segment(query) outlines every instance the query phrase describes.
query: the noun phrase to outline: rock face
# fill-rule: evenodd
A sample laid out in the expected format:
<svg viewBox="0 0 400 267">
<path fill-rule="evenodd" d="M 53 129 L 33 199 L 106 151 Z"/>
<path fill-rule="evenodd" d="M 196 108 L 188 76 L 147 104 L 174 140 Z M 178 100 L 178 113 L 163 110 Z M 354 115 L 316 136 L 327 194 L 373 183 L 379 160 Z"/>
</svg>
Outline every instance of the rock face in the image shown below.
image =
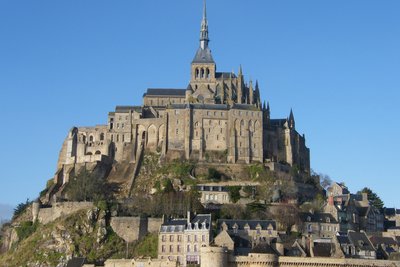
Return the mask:
<svg viewBox="0 0 400 267">
<path fill-rule="evenodd" d="M 18 241 L 17 225 L 10 227 L 10 236 L 6 244 L 8 251 L 0 256 L 0 266 L 40 266 L 44 267 L 65 266 L 67 261 L 73 257 L 85 256 L 89 261 L 102 261 L 123 250 L 124 252 L 125 242 L 114 233 L 108 223 L 109 214 L 105 211 L 97 208 L 82 210 L 65 217 L 61 217 L 54 221 L 45 225 L 38 224 L 31 234 Z"/>
</svg>

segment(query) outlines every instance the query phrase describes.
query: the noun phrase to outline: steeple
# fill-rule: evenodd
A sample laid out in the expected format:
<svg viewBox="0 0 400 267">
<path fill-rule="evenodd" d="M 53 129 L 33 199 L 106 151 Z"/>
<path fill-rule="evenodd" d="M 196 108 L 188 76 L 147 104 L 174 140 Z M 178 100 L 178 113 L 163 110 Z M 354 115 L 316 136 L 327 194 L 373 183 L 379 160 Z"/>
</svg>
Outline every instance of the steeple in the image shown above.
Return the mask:
<svg viewBox="0 0 400 267">
<path fill-rule="evenodd" d="M 292 109 L 291 108 L 290 114 L 288 120 L 289 124 L 289 128 L 291 129 L 295 129 L 295 121 Z"/>
<path fill-rule="evenodd" d="M 207 48 L 208 46 L 209 39 L 208 34 L 208 25 L 206 7 L 206 0 L 204 0 L 203 13 L 203 18 L 201 24 L 200 42 L 200 46 L 203 50 Z"/>
<path fill-rule="evenodd" d="M 200 47 L 199 47 L 194 59 L 192 63 L 210 63 L 215 64 L 209 47 L 209 39 L 208 24 L 206 8 L 206 0 L 204 0 L 203 13 L 202 22 L 201 20 L 200 41 Z"/>
</svg>

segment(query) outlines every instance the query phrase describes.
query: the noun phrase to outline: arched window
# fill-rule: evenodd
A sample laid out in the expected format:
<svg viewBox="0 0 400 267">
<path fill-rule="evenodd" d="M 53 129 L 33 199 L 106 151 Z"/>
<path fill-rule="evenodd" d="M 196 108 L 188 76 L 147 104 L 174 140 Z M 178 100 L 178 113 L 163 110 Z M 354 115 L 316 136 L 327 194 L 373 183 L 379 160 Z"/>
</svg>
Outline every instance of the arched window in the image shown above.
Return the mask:
<svg viewBox="0 0 400 267">
<path fill-rule="evenodd" d="M 95 153 L 96 155 L 100 155 L 101 153 L 98 149 Z"/>
<path fill-rule="evenodd" d="M 204 78 L 205 74 L 205 72 L 203 68 L 201 70 L 201 78 Z"/>
<path fill-rule="evenodd" d="M 210 72 L 208 68 L 206 70 L 206 78 L 209 79 L 210 77 Z"/>
<path fill-rule="evenodd" d="M 94 137 L 91 135 L 90 134 L 89 141 L 92 142 L 94 141 Z"/>
<path fill-rule="evenodd" d="M 100 136 L 100 140 L 103 141 L 104 139 L 104 133 L 101 133 Z"/>
<path fill-rule="evenodd" d="M 195 74 L 195 78 L 198 79 L 200 75 L 199 69 L 197 68 L 196 67 Z"/>
</svg>

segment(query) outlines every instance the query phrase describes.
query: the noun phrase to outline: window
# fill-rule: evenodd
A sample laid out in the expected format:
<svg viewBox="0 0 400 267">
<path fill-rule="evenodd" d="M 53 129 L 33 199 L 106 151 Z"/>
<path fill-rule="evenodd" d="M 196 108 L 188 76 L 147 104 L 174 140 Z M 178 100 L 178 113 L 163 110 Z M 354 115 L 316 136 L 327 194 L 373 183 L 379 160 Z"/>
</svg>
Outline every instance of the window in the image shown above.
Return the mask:
<svg viewBox="0 0 400 267">
<path fill-rule="evenodd" d="M 178 242 L 181 242 L 182 241 L 182 237 L 183 236 L 179 235 L 177 237 Z"/>
<path fill-rule="evenodd" d="M 94 137 L 92 135 L 89 137 L 89 141 L 92 142 L 94 141 Z"/>
<path fill-rule="evenodd" d="M 124 129 L 124 123 L 122 123 L 121 126 L 122 129 Z"/>
<path fill-rule="evenodd" d="M 187 245 L 187 252 L 190 252 L 190 245 Z"/>
<path fill-rule="evenodd" d="M 104 139 L 104 133 L 101 133 L 100 136 L 100 140 L 103 141 Z"/>
<path fill-rule="evenodd" d="M 170 235 L 170 242 L 173 242 L 174 240 L 174 236 L 172 235 Z"/>
<path fill-rule="evenodd" d="M 179 244 L 177 247 L 177 252 L 181 252 L 181 246 Z"/>
<path fill-rule="evenodd" d="M 180 134 L 179 133 L 179 130 L 177 128 L 176 130 L 176 135 Z"/>
<path fill-rule="evenodd" d="M 191 238 L 189 234 L 187 237 L 187 242 L 191 242 Z"/>
<path fill-rule="evenodd" d="M 165 245 L 162 245 L 162 252 L 165 253 L 166 252 L 166 248 Z"/>
<path fill-rule="evenodd" d="M 202 235 L 202 242 L 205 242 L 206 240 L 205 235 Z"/>
<path fill-rule="evenodd" d="M 122 142 L 126 141 L 125 140 L 124 135 L 122 135 Z"/>
<path fill-rule="evenodd" d="M 169 253 L 170 251 L 172 254 L 173 250 L 173 245 L 170 245 L 169 249 Z"/>
<path fill-rule="evenodd" d="M 194 245 L 194 252 L 197 252 L 197 245 Z"/>
<path fill-rule="evenodd" d="M 166 240 L 166 236 L 164 235 L 162 235 L 162 242 L 165 242 Z"/>
<path fill-rule="evenodd" d="M 197 235 L 194 235 L 194 242 L 198 242 Z"/>
</svg>

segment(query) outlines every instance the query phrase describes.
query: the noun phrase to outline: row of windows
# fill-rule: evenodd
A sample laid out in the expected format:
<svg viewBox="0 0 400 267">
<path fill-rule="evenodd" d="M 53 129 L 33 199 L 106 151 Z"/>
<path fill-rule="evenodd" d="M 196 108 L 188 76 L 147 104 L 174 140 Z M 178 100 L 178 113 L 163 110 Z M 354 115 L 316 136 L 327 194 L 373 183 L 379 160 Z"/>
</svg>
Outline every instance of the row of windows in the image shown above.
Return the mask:
<svg viewBox="0 0 400 267">
<path fill-rule="evenodd" d="M 210 72 L 209 68 L 196 68 L 195 71 L 195 79 L 210 79 Z"/>
<path fill-rule="evenodd" d="M 166 245 L 162 245 L 161 247 L 161 251 L 162 253 L 166 253 L 183 252 L 182 250 L 182 246 L 181 245 L 177 245 L 176 248 L 176 252 L 174 249 L 174 245 L 169 245 L 167 251 L 167 247 Z M 193 248 L 190 244 L 186 246 L 186 252 L 199 252 L 199 248 L 197 244 L 193 245 Z"/>
<path fill-rule="evenodd" d="M 197 242 L 201 240 L 201 242 L 206 242 L 206 235 L 187 235 L 187 242 Z M 175 236 L 173 235 L 169 235 L 169 240 L 170 242 L 174 242 L 175 238 Z M 182 235 L 177 235 L 176 238 L 177 241 L 180 242 L 182 241 Z M 166 242 L 167 241 L 167 237 L 166 235 L 162 235 L 162 242 Z"/>
<path fill-rule="evenodd" d="M 220 195 L 214 194 L 216 195 L 212 194 L 205 194 L 205 199 L 206 201 L 210 200 L 214 200 L 219 201 L 217 200 L 224 201 L 228 201 L 228 195 Z"/>
</svg>

